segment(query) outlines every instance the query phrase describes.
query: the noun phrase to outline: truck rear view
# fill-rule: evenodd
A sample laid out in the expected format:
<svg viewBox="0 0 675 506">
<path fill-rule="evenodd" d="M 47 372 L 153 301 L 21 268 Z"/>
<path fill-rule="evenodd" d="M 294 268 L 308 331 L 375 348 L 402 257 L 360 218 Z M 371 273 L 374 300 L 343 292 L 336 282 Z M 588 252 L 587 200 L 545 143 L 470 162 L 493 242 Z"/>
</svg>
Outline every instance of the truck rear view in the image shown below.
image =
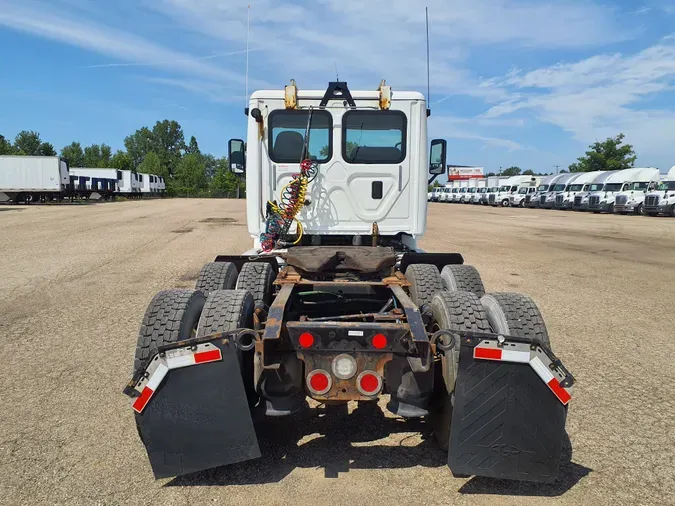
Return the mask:
<svg viewBox="0 0 675 506">
<path fill-rule="evenodd" d="M 455 474 L 547 482 L 556 477 L 566 439 L 565 422 L 574 379 L 553 353 L 544 321 L 535 303 L 524 294 L 486 293 L 480 274 L 457 253 L 427 253 L 416 244 L 426 228 L 426 186 L 446 169 L 446 142 L 438 139 L 427 145 L 427 108 L 422 94 L 392 91 L 383 81 L 377 91 L 350 91 L 345 82 L 331 82 L 326 90 L 299 91 L 293 81 L 285 90 L 254 92 L 248 108 L 248 139 L 230 141 L 231 170 L 246 174 L 248 228 L 253 240 L 252 248 L 240 256 L 220 256 L 202 268 L 194 290 L 167 290 L 155 295 L 142 319 L 132 377 L 125 391 L 131 398 L 137 426 L 156 478 L 174 476 L 260 457 L 255 424 L 256 417 L 300 416 L 308 397 L 324 403 L 373 402 L 386 395 L 388 411 L 403 419 L 424 418 L 440 447 L 448 452 L 448 465 Z"/>
</svg>

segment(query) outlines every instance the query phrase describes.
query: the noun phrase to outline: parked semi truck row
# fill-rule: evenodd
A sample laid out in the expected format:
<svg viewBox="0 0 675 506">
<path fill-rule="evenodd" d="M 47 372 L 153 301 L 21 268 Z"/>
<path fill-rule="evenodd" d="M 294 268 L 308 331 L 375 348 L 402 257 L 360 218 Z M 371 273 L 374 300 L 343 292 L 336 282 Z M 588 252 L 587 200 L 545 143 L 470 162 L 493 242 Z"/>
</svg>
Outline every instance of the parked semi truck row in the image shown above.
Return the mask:
<svg viewBox="0 0 675 506">
<path fill-rule="evenodd" d="M 26 203 L 78 198 L 88 199 L 92 197 L 107 199 L 115 196 L 136 197 L 147 195 L 163 195 L 166 189 L 164 178 L 153 174 L 143 174 L 128 170 L 119 170 L 112 168 L 69 168 L 67 161 L 58 157 L 0 156 L 0 202 Z"/>
</svg>

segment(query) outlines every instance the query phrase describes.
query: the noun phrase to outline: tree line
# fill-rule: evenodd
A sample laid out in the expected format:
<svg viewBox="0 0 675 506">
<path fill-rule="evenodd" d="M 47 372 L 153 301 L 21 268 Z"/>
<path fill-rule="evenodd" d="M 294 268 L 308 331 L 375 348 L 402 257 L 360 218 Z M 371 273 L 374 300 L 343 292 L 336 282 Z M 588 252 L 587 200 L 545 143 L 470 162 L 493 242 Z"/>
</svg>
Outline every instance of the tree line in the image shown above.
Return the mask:
<svg viewBox="0 0 675 506">
<path fill-rule="evenodd" d="M 225 157 L 219 158 L 200 150 L 197 139 L 192 135 L 187 143 L 180 123 L 174 120 L 157 121 L 152 128 L 142 127 L 124 139 L 125 149 L 113 153 L 111 147 L 105 143 L 82 146 L 81 142 L 74 141 L 60 150 L 60 157 L 67 161 L 70 167 L 113 168 L 121 170 L 129 170 L 163 176 L 167 185 L 167 192 L 171 195 L 181 195 L 200 196 L 243 193 L 244 185 L 242 178 L 236 176 L 229 171 L 229 163 Z M 34 131 L 20 131 L 12 143 L 0 134 L 0 155 L 47 156 L 57 156 L 57 152 L 51 143 L 42 141 L 39 133 Z"/>
</svg>

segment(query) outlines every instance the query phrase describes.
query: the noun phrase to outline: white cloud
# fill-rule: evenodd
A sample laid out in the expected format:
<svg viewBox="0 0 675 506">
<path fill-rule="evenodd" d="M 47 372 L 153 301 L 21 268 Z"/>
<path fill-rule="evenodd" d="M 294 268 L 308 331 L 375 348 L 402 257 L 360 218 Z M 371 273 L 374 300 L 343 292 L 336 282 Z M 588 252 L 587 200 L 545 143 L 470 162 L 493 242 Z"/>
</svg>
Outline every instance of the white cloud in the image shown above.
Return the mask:
<svg viewBox="0 0 675 506">
<path fill-rule="evenodd" d="M 492 119 L 526 111 L 543 121 L 558 126 L 574 135 L 579 141 L 587 142 L 613 135 L 621 131 L 627 135 L 627 139 L 645 154 L 656 155 L 672 154 L 673 139 L 672 134 L 675 129 L 675 112 L 672 101 L 664 103 L 663 108 L 644 107 L 644 101 L 675 90 L 675 42 L 667 38 L 660 43 L 632 55 L 616 54 L 594 56 L 575 63 L 562 63 L 524 73 L 518 71 L 510 73 L 501 80 L 493 80 L 491 85 L 514 94 L 511 98 L 490 108 L 483 117 Z"/>
</svg>

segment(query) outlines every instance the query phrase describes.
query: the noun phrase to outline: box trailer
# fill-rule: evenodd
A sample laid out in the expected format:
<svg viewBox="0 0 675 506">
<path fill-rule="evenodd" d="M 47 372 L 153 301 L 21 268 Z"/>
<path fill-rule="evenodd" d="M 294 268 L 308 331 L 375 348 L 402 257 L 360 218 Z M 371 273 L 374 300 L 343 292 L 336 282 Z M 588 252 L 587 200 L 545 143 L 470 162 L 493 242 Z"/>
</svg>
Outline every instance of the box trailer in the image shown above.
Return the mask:
<svg viewBox="0 0 675 506">
<path fill-rule="evenodd" d="M 139 180 L 139 175 L 135 172 L 128 170 L 122 170 L 122 177 L 120 181 L 119 188 L 119 194 L 123 196 L 132 197 L 137 197 L 141 195 L 141 184 L 142 184 Z"/>
<path fill-rule="evenodd" d="M 5 194 L 7 200 L 15 202 L 32 202 L 62 197 L 68 192 L 70 181 L 68 163 L 59 157 L 17 156 L 0 156 L 0 193 Z"/>
<path fill-rule="evenodd" d="M 70 168 L 71 184 L 76 193 L 88 198 L 93 194 L 97 194 L 104 198 L 109 198 L 118 192 L 122 177 L 122 171 L 114 168 L 78 168 Z"/>
</svg>

